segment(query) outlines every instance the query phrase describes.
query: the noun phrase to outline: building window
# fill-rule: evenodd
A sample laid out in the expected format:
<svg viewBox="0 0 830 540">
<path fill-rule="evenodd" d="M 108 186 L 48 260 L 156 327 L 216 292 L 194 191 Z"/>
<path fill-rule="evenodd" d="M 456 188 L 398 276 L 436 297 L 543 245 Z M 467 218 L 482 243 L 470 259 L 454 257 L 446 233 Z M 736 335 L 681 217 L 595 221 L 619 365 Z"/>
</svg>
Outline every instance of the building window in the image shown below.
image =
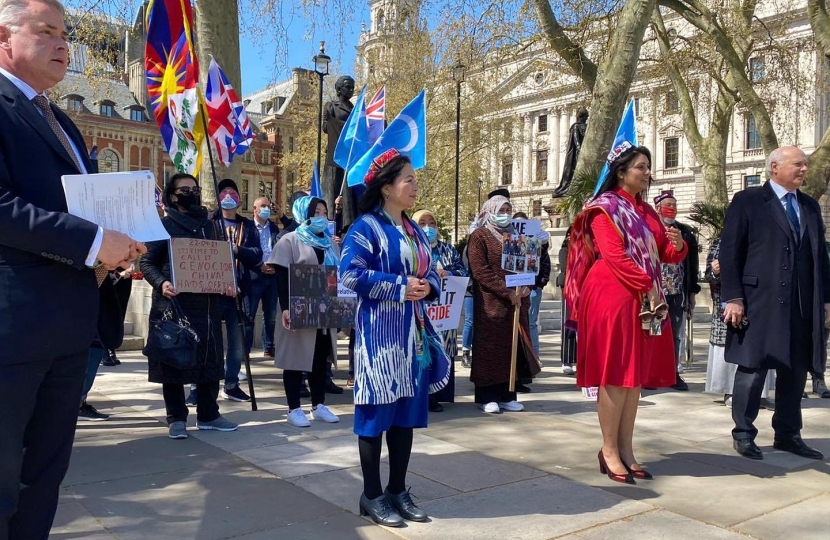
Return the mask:
<svg viewBox="0 0 830 540">
<path fill-rule="evenodd" d="M 249 188 L 249 180 L 245 179 L 240 179 L 238 185 L 240 189 L 240 202 L 241 210 L 246 211 L 248 210 Z"/>
<path fill-rule="evenodd" d="M 107 117 L 115 117 L 115 108 L 113 103 L 108 101 L 100 103 L 100 115 Z"/>
<path fill-rule="evenodd" d="M 532 200 L 532 217 L 540 217 L 542 214 L 542 199 Z"/>
<path fill-rule="evenodd" d="M 666 113 L 675 113 L 679 111 L 679 102 L 676 93 L 673 91 L 669 91 L 666 95 Z"/>
<path fill-rule="evenodd" d="M 537 151 L 536 162 L 536 172 L 535 181 L 538 183 L 545 183 L 548 178 L 547 174 L 548 158 L 548 150 L 541 150 Z"/>
<path fill-rule="evenodd" d="M 641 118 L 640 99 L 639 97 L 634 97 L 636 98 L 633 98 L 634 105 L 634 109 L 635 117 L 637 118 Z"/>
<path fill-rule="evenodd" d="M 144 114 L 143 110 L 136 108 L 130 108 L 130 120 L 138 122 L 144 122 L 145 120 Z"/>
<path fill-rule="evenodd" d="M 507 156 L 502 159 L 501 182 L 502 185 L 512 185 L 512 179 L 513 161 L 512 156 Z"/>
<path fill-rule="evenodd" d="M 756 83 L 762 81 L 765 77 L 765 59 L 762 57 L 757 57 L 749 59 L 749 78 L 751 82 Z"/>
<path fill-rule="evenodd" d="M 67 98 L 67 109 L 70 111 L 80 112 L 82 109 L 82 99 L 77 96 L 71 96 Z"/>
<path fill-rule="evenodd" d="M 548 114 L 541 114 L 538 118 L 538 132 L 543 133 L 548 131 Z"/>
<path fill-rule="evenodd" d="M 119 172 L 119 157 L 112 149 L 104 149 L 99 152 L 98 157 L 98 167 L 100 173 Z"/>
<path fill-rule="evenodd" d="M 294 137 L 289 137 L 288 142 L 288 152 L 290 153 L 294 153 L 295 144 L 295 140 Z"/>
<path fill-rule="evenodd" d="M 753 187 L 757 187 L 761 185 L 760 175 L 744 175 L 744 187 L 746 188 Z"/>
<path fill-rule="evenodd" d="M 746 118 L 746 126 L 745 149 L 750 150 L 761 148 L 761 143 L 760 136 L 757 130 L 754 116 L 750 114 Z"/>
<path fill-rule="evenodd" d="M 664 142 L 665 157 L 664 158 L 664 169 L 674 169 L 679 167 L 679 138 L 667 138 Z"/>
</svg>

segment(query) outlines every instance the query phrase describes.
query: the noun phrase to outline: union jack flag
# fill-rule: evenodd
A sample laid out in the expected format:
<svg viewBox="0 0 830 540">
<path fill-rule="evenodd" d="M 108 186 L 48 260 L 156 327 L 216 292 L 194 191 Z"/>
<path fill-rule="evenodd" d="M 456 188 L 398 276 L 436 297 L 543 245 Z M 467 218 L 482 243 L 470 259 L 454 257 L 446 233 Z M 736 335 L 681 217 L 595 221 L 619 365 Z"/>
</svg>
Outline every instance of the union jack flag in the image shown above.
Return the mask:
<svg viewBox="0 0 830 540">
<path fill-rule="evenodd" d="M 366 117 L 369 129 L 369 144 L 372 144 L 379 138 L 385 127 L 385 85 L 378 90 L 374 96 L 366 106 Z"/>
<path fill-rule="evenodd" d="M 232 87 L 216 60 L 212 57 L 207 76 L 207 85 L 205 95 L 205 103 L 208 113 L 208 135 L 211 143 L 217 151 L 218 158 L 226 167 L 230 165 L 234 156 L 244 154 L 254 137 L 251 124 L 245 111 L 244 105 Z"/>
</svg>

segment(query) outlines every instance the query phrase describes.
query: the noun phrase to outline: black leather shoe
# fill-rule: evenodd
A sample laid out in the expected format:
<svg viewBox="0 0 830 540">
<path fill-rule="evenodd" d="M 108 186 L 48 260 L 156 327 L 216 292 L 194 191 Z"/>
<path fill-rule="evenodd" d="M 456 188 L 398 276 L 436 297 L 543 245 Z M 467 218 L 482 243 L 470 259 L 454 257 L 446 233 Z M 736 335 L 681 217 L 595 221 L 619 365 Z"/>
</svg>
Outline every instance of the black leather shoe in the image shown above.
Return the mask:
<svg viewBox="0 0 830 540">
<path fill-rule="evenodd" d="M 426 513 L 413 503 L 409 490 L 406 490 L 397 495 L 390 494 L 387 488 L 384 493 L 387 498 L 394 509 L 406 520 L 420 522 L 426 521 L 428 517 Z"/>
<path fill-rule="evenodd" d="M 375 499 L 368 499 L 365 494 L 361 494 L 359 505 L 361 516 L 370 516 L 375 523 L 390 527 L 400 527 L 404 525 L 403 518 L 394 509 L 387 498 L 385 494 Z"/>
<path fill-rule="evenodd" d="M 687 383 L 681 377 L 678 372 L 676 375 L 676 383 L 670 387 L 679 391 L 688 391 L 689 387 Z"/>
<path fill-rule="evenodd" d="M 750 439 L 733 440 L 733 447 L 738 453 L 744 457 L 755 460 L 763 460 L 763 455 L 759 447 Z"/>
<path fill-rule="evenodd" d="M 443 406 L 438 402 L 430 402 L 429 405 L 429 412 L 443 412 L 444 410 Z"/>
<path fill-rule="evenodd" d="M 529 393 L 532 391 L 531 388 L 524 384 L 520 383 L 515 386 L 515 391 L 518 393 Z"/>
<path fill-rule="evenodd" d="M 805 443 L 800 436 L 795 436 L 790 439 L 781 441 L 775 440 L 773 444 L 773 448 L 792 453 L 805 458 L 820 460 L 825 459 L 821 452 L 810 447 Z"/>
<path fill-rule="evenodd" d="M 325 393 L 332 394 L 343 394 L 344 392 L 343 388 L 336 385 L 329 379 L 325 384 Z"/>
<path fill-rule="evenodd" d="M 108 350 L 102 359 L 101 365 L 111 367 L 118 365 L 114 359 L 115 355 Z"/>
<path fill-rule="evenodd" d="M 110 349 L 109 352 L 110 357 L 113 363 L 114 361 L 115 365 L 120 365 L 121 361 L 117 357 L 115 349 Z"/>
</svg>

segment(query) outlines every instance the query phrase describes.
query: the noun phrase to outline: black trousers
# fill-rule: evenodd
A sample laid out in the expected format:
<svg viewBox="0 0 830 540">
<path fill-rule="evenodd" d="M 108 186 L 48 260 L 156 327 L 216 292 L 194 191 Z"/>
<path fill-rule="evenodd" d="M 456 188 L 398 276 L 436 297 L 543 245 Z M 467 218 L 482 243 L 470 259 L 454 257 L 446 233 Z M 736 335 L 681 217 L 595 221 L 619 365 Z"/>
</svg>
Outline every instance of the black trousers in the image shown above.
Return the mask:
<svg viewBox="0 0 830 540">
<path fill-rule="evenodd" d="M 210 422 L 217 419 L 220 415 L 217 401 L 219 392 L 220 381 L 201 383 L 196 385 L 197 393 L 197 422 Z M 168 425 L 176 421 L 187 421 L 188 413 L 188 408 L 186 404 L 184 385 L 178 384 L 163 384 L 163 396 L 167 414 L 167 421 Z"/>
<path fill-rule="evenodd" d="M 483 386 L 476 386 L 474 392 L 475 403 L 484 404 L 492 402 L 506 402 L 515 401 L 517 398 L 517 392 L 509 392 L 509 383 L 500 383 L 495 385 Z"/>
<path fill-rule="evenodd" d="M 68 469 L 74 437 L 78 411 L 88 360 L 88 348 L 75 354 L 49 359 L 10 365 L 0 365 L 0 410 L 2 414 L 2 432 L 0 436 L 0 540 L 47 540 L 57 508 L 60 485 Z"/>
<path fill-rule="evenodd" d="M 312 364 L 312 370 L 308 374 L 309 389 L 312 401 L 312 406 L 325 403 L 325 385 L 328 369 L 328 358 L 332 349 L 330 336 L 318 329 L 316 339 Z M 289 411 L 301 407 L 300 393 L 304 371 L 283 370 L 283 379 Z"/>
<path fill-rule="evenodd" d="M 790 368 L 780 367 L 776 369 L 775 410 L 772 420 L 776 440 L 785 440 L 800 434 L 802 426 L 801 401 L 807 378 L 808 368 L 812 361 L 812 321 L 794 314 L 791 327 Z M 732 431 L 733 439 L 738 440 L 747 439 L 754 440 L 757 434 L 757 429 L 754 425 L 760 406 L 760 398 L 768 370 L 764 369 L 752 369 L 739 366 L 735 376 L 732 400 L 732 415 L 735 427 Z"/>
<path fill-rule="evenodd" d="M 684 305 L 684 294 L 676 294 L 674 295 L 666 295 L 666 302 L 668 306 L 670 320 L 673 336 L 675 359 L 675 366 L 681 361 L 680 355 L 681 341 L 681 331 L 685 322 L 685 315 L 686 311 Z"/>
</svg>

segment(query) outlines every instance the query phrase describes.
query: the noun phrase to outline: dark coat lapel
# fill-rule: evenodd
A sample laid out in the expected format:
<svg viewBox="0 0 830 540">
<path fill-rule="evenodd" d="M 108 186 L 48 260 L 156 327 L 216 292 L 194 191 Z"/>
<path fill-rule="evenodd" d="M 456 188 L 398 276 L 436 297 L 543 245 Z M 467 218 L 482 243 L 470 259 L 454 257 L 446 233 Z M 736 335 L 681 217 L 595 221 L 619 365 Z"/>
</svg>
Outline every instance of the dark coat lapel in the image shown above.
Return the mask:
<svg viewBox="0 0 830 540">
<path fill-rule="evenodd" d="M 794 231 L 781 203 L 776 194 L 770 185 L 769 179 L 763 186 L 764 198 L 768 213 L 773 217 L 775 221 L 783 230 L 794 238 Z"/>
</svg>

